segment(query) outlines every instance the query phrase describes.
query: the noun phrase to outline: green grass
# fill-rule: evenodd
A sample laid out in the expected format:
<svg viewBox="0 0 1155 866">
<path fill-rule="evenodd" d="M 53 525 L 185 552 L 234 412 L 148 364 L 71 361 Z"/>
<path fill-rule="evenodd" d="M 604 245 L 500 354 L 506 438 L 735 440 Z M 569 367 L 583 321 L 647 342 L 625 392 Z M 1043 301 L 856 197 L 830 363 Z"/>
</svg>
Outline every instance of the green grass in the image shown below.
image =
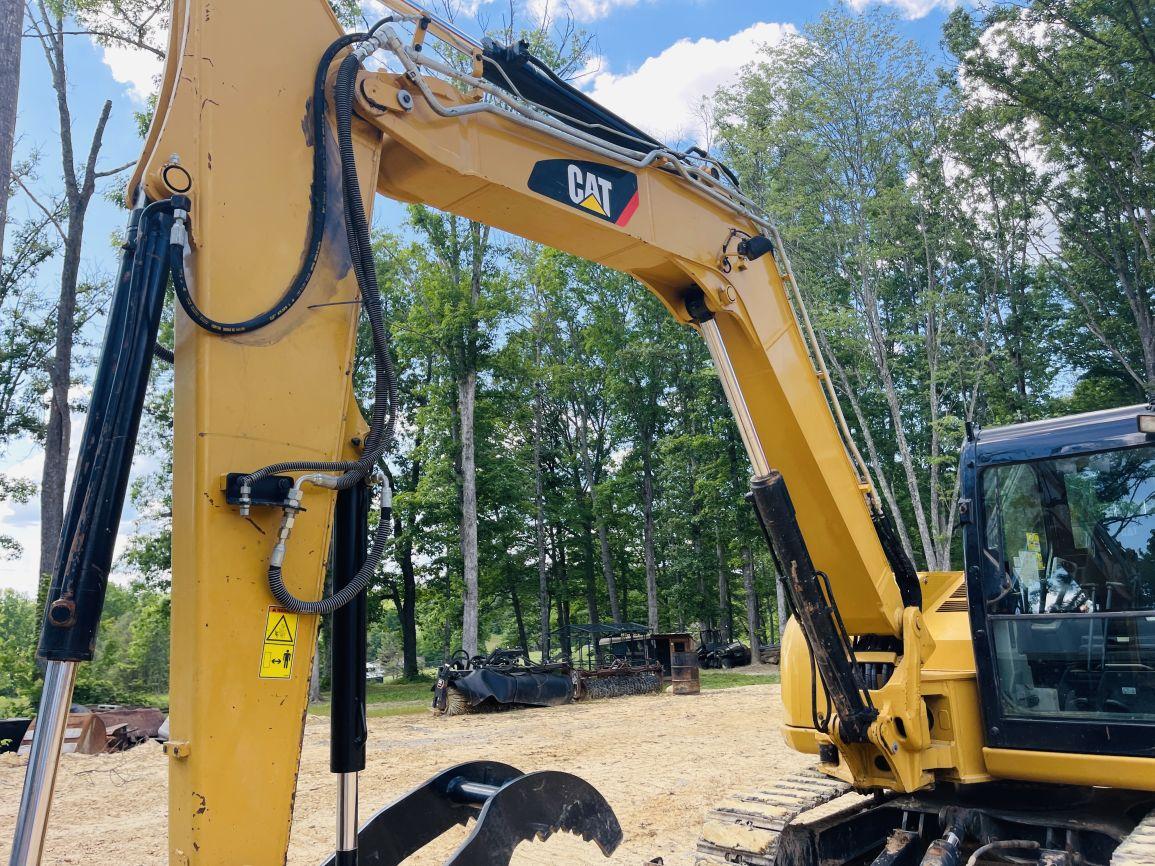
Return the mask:
<svg viewBox="0 0 1155 866">
<path fill-rule="evenodd" d="M 414 715 L 428 712 L 432 697 L 431 690 L 433 678 L 424 678 L 414 681 L 399 681 L 367 684 L 367 716 L 375 718 Z M 778 674 L 746 674 L 730 670 L 702 670 L 700 674 L 701 688 L 707 690 L 770 684 L 779 683 Z M 328 700 L 310 705 L 310 713 L 322 716 L 329 716 L 332 708 Z"/>
<path fill-rule="evenodd" d="M 411 715 L 427 712 L 432 699 L 431 689 L 433 681 L 432 677 L 423 677 L 416 680 L 408 681 L 401 680 L 382 683 L 368 683 L 366 689 L 367 715 L 372 718 Z M 327 701 L 311 704 L 309 709 L 310 713 L 327 717 L 331 711 L 331 704 Z"/>
<path fill-rule="evenodd" d="M 369 704 L 366 709 L 366 715 L 370 718 L 376 718 L 424 714 L 429 712 L 431 701 L 431 700 L 398 702 L 383 704 Z M 328 717 L 331 712 L 331 703 L 312 703 L 309 708 L 309 712 L 314 715 Z"/>
<path fill-rule="evenodd" d="M 775 684 L 780 682 L 778 674 L 747 674 L 732 670 L 700 670 L 700 681 L 702 690 L 707 690 L 758 685 Z"/>
</svg>

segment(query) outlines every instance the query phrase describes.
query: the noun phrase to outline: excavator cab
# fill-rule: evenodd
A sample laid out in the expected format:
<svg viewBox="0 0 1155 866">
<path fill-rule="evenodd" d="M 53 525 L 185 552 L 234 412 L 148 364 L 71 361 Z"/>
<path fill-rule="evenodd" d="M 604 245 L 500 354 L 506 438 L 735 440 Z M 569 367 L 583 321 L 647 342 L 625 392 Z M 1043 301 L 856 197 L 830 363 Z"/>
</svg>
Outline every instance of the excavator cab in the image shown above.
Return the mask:
<svg viewBox="0 0 1155 866">
<path fill-rule="evenodd" d="M 971 626 L 988 744 L 1000 748 L 1150 757 L 1155 751 L 1155 411 L 1148 405 L 986 430 L 973 435 L 963 451 L 964 527 Z"/>
</svg>

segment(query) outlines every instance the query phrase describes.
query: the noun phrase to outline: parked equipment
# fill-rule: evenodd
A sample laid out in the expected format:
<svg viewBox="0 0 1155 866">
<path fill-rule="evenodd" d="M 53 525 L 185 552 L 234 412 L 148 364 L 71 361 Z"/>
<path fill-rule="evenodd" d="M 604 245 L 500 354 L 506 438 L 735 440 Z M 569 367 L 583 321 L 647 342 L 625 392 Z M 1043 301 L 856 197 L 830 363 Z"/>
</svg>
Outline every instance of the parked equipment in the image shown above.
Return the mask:
<svg viewBox="0 0 1155 866">
<path fill-rule="evenodd" d="M 819 770 L 720 804 L 699 850 L 702 863 L 818 865 L 1029 861 L 1052 866 L 1132 866 L 1155 858 L 1155 654 L 1155 408 L 1142 406 L 988 431 L 970 430 L 961 460 L 964 573 L 916 573 L 883 509 L 838 403 L 780 234 L 726 166 L 700 149 L 670 149 L 560 80 L 522 44 L 479 43 L 406 0 L 384 0 L 394 13 L 364 33 L 344 34 L 326 0 L 175 0 L 163 84 L 143 154 L 126 192 L 133 209 L 40 638 L 46 678 L 13 842 L 13 866 L 39 863 L 77 665 L 92 657 L 167 281 L 177 294 L 169 795 L 169 861 L 187 866 L 285 861 L 318 618 L 342 610 L 352 678 L 364 681 L 356 608 L 387 547 L 387 512 L 367 539 L 365 499 L 388 509 L 388 485 L 369 487 L 394 438 L 397 398 L 366 207 L 374 192 L 447 210 L 631 273 L 706 342 L 753 470 L 751 498 L 794 612 L 781 640 L 785 737 L 793 748 L 818 756 Z M 586 783 L 562 773 L 526 774 L 490 763 L 448 769 L 357 828 L 357 774 L 363 763 L 363 697 L 350 688 L 333 735 L 340 821 L 332 864 L 394 863 L 457 822 L 478 821 L 449 863 L 504 865 L 518 841 L 564 828 L 612 850 L 621 836 L 610 806 Z M 350 390 L 360 316 L 368 321 L 376 388 L 371 419 L 362 421 Z M 874 795 L 812 822 L 794 819 L 851 789 Z M 341 576 L 334 594 L 320 599 L 329 551 Z M 338 520 L 340 544 L 330 545 L 333 508 L 360 516 Z"/>
<path fill-rule="evenodd" d="M 750 665 L 752 656 L 751 651 L 749 647 L 737 640 L 724 640 L 720 632 L 712 629 L 705 629 L 700 632 L 698 652 L 699 662 L 702 668 L 726 669 Z"/>
<path fill-rule="evenodd" d="M 575 700 L 592 699 L 661 692 L 663 667 L 655 656 L 656 644 L 648 627 L 637 623 L 615 623 L 567 624 L 563 644 L 572 648 L 568 662 L 572 665 Z"/>
<path fill-rule="evenodd" d="M 11 718 L 7 719 L 0 719 L 0 753 L 17 751 L 31 722 L 31 718 Z"/>
<path fill-rule="evenodd" d="M 433 690 L 432 710 L 449 716 L 519 707 L 544 707 L 569 703 L 574 697 L 574 686 L 569 663 L 534 664 L 520 652 L 497 649 L 487 657 L 478 656 L 468 660 L 458 657 L 453 663 L 440 666 Z"/>
</svg>

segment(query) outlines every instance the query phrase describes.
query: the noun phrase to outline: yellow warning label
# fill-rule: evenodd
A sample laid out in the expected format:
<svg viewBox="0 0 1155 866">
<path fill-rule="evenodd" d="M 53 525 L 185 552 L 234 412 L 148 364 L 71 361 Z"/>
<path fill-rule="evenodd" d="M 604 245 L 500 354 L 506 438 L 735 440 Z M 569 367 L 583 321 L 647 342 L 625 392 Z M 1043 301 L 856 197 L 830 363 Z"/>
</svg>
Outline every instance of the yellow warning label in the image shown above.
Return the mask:
<svg viewBox="0 0 1155 866">
<path fill-rule="evenodd" d="M 291 676 L 298 625 L 299 615 L 277 607 L 269 607 L 265 623 L 260 672 L 260 678 L 286 679 Z"/>
</svg>

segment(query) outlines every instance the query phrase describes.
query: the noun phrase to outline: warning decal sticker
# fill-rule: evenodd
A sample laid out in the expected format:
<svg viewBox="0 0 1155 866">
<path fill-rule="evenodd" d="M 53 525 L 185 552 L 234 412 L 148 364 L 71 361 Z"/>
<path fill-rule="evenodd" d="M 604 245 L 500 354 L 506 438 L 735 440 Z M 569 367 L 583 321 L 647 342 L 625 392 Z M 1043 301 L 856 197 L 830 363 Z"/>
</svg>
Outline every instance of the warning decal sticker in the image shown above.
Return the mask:
<svg viewBox="0 0 1155 866">
<path fill-rule="evenodd" d="M 534 165 L 528 184 L 530 190 L 622 227 L 627 225 L 637 210 L 639 203 L 638 180 L 633 173 L 613 166 L 594 162 L 558 159 L 540 161 Z"/>
<path fill-rule="evenodd" d="M 261 678 L 286 679 L 291 677 L 299 619 L 299 615 L 277 607 L 269 607 L 266 618 L 259 675 Z"/>
</svg>

